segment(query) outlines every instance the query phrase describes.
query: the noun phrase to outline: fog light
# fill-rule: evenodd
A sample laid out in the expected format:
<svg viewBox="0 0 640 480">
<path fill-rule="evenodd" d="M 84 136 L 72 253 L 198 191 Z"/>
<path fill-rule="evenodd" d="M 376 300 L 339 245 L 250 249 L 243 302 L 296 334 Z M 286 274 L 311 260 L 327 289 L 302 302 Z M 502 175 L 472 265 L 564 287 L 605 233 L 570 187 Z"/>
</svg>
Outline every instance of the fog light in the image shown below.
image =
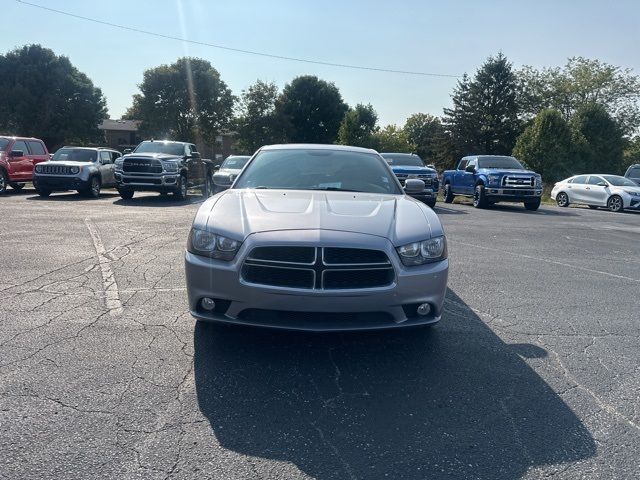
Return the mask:
<svg viewBox="0 0 640 480">
<path fill-rule="evenodd" d="M 421 316 L 425 316 L 429 314 L 431 310 L 431 306 L 427 303 L 424 303 L 419 305 L 417 309 L 417 313 Z"/>
<path fill-rule="evenodd" d="M 210 298 L 206 297 L 201 300 L 201 306 L 204 310 L 211 311 L 215 309 L 216 305 L 214 300 Z"/>
</svg>

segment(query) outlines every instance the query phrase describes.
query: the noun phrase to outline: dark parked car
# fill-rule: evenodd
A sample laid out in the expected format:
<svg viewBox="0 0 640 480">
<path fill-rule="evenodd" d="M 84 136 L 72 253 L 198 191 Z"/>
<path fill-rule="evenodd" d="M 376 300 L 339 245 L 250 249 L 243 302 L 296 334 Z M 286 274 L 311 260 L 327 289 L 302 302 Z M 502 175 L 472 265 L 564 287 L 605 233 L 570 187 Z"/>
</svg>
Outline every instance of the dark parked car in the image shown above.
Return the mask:
<svg viewBox="0 0 640 480">
<path fill-rule="evenodd" d="M 224 161 L 217 172 L 213 175 L 214 191 L 213 193 L 218 193 L 225 190 L 231 186 L 245 165 L 251 157 L 250 156 L 230 155 Z"/>
<path fill-rule="evenodd" d="M 402 185 L 404 186 L 407 179 L 418 179 L 423 181 L 425 186 L 422 192 L 416 193 L 412 193 L 411 196 L 424 202 L 432 208 L 436 205 L 439 183 L 437 172 L 435 169 L 425 165 L 422 159 L 417 154 L 399 153 L 381 153 Z"/>
<path fill-rule="evenodd" d="M 18 137 L 6 137 L 0 136 L 0 194 L 4 193 L 9 185 L 15 190 L 20 190 L 24 187 L 26 182 L 31 182 L 33 178 L 34 165 L 49 159 L 49 154 L 45 145 L 42 141 L 36 138 Z"/>
<path fill-rule="evenodd" d="M 640 185 L 640 164 L 633 164 L 635 165 L 630 165 L 626 172 L 624 176 L 629 179 L 633 181 L 637 184 Z"/>
<path fill-rule="evenodd" d="M 140 143 L 133 152 L 126 154 L 116 162 L 115 177 L 118 191 L 123 199 L 131 199 L 136 191 L 155 191 L 163 194 L 172 193 L 180 199 L 186 199 L 188 188 L 198 188 L 202 190 L 203 196 L 209 196 L 213 189 L 213 183 L 212 176 L 213 166 L 210 160 L 202 159 L 195 145 L 190 143 L 171 141 L 157 141 L 151 140 Z"/>
<path fill-rule="evenodd" d="M 35 165 L 34 184 L 39 195 L 47 197 L 54 191 L 76 190 L 80 193 L 95 198 L 99 197 L 101 188 L 115 187 L 114 168 L 114 162 L 122 155 L 118 151 L 106 148 L 96 148 L 69 146 L 65 146 L 56 151 L 51 160 Z"/>
</svg>

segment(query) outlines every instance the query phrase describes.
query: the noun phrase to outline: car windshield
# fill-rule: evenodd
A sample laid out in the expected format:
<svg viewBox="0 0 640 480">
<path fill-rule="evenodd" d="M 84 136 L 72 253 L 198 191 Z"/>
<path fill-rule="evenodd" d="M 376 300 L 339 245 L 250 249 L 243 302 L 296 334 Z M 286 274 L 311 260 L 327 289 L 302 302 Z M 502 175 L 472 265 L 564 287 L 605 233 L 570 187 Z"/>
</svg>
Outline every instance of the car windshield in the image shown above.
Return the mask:
<svg viewBox="0 0 640 480">
<path fill-rule="evenodd" d="M 76 148 L 61 148 L 55 153 L 51 159 L 51 161 L 66 161 L 89 162 L 95 162 L 97 158 L 97 151 L 95 150 Z"/>
<path fill-rule="evenodd" d="M 520 170 L 525 169 L 519 161 L 512 157 L 508 157 L 478 157 L 478 168 L 495 169 L 516 169 Z"/>
<path fill-rule="evenodd" d="M 143 142 L 139 144 L 136 148 L 133 153 L 158 153 L 181 156 L 184 155 L 184 145 L 180 143 L 157 141 L 152 142 Z"/>
<path fill-rule="evenodd" d="M 317 149 L 283 149 L 262 151 L 252 161 L 243 172 L 233 189 L 254 188 L 304 190 L 321 190 L 352 191 L 373 193 L 402 194 L 393 174 L 389 171 L 382 158 L 376 154 L 350 151 Z"/>
<path fill-rule="evenodd" d="M 221 168 L 232 169 L 242 169 L 249 159 L 251 157 L 244 157 L 236 156 L 234 157 L 228 157 L 222 164 Z"/>
<path fill-rule="evenodd" d="M 421 158 L 416 155 L 406 154 L 381 154 L 385 159 L 389 165 L 398 166 L 418 166 L 423 167 L 424 163 Z"/>
<path fill-rule="evenodd" d="M 640 167 L 633 167 L 635 168 L 631 168 L 628 174 L 628 177 L 631 178 L 636 179 L 640 179 Z"/>
<path fill-rule="evenodd" d="M 614 186 L 618 186 L 625 187 L 623 186 L 634 187 L 639 186 L 633 181 L 621 176 L 609 175 L 603 175 L 602 177 L 610 184 Z"/>
<path fill-rule="evenodd" d="M 0 138 L 0 151 L 4 151 L 9 143 L 9 140 L 5 138 Z"/>
</svg>

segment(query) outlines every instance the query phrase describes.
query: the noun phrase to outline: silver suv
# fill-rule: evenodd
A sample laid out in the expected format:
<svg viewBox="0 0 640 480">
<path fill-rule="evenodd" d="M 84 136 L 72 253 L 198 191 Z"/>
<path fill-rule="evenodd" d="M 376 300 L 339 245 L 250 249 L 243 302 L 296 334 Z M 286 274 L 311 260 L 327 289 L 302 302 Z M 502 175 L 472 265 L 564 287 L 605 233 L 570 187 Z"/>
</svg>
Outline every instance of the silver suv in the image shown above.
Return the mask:
<svg viewBox="0 0 640 480">
<path fill-rule="evenodd" d="M 38 194 L 47 198 L 53 191 L 61 191 L 76 190 L 81 194 L 95 198 L 99 197 L 101 188 L 115 187 L 114 163 L 122 154 L 114 149 L 86 147 L 66 146 L 58 150 L 49 161 L 36 164 L 34 171 L 34 185 Z"/>
</svg>

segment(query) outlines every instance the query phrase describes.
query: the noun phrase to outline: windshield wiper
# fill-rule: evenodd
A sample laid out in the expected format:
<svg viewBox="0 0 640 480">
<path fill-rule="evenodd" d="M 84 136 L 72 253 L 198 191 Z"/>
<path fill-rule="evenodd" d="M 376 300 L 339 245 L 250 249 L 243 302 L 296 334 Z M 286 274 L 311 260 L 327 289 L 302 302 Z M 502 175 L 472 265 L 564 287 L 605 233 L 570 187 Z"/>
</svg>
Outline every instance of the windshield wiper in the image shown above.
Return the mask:
<svg viewBox="0 0 640 480">
<path fill-rule="evenodd" d="M 363 192 L 359 190 L 347 189 L 345 189 L 337 187 L 324 187 L 322 188 L 310 188 L 307 190 L 326 191 L 334 191 L 353 192 Z"/>
</svg>

